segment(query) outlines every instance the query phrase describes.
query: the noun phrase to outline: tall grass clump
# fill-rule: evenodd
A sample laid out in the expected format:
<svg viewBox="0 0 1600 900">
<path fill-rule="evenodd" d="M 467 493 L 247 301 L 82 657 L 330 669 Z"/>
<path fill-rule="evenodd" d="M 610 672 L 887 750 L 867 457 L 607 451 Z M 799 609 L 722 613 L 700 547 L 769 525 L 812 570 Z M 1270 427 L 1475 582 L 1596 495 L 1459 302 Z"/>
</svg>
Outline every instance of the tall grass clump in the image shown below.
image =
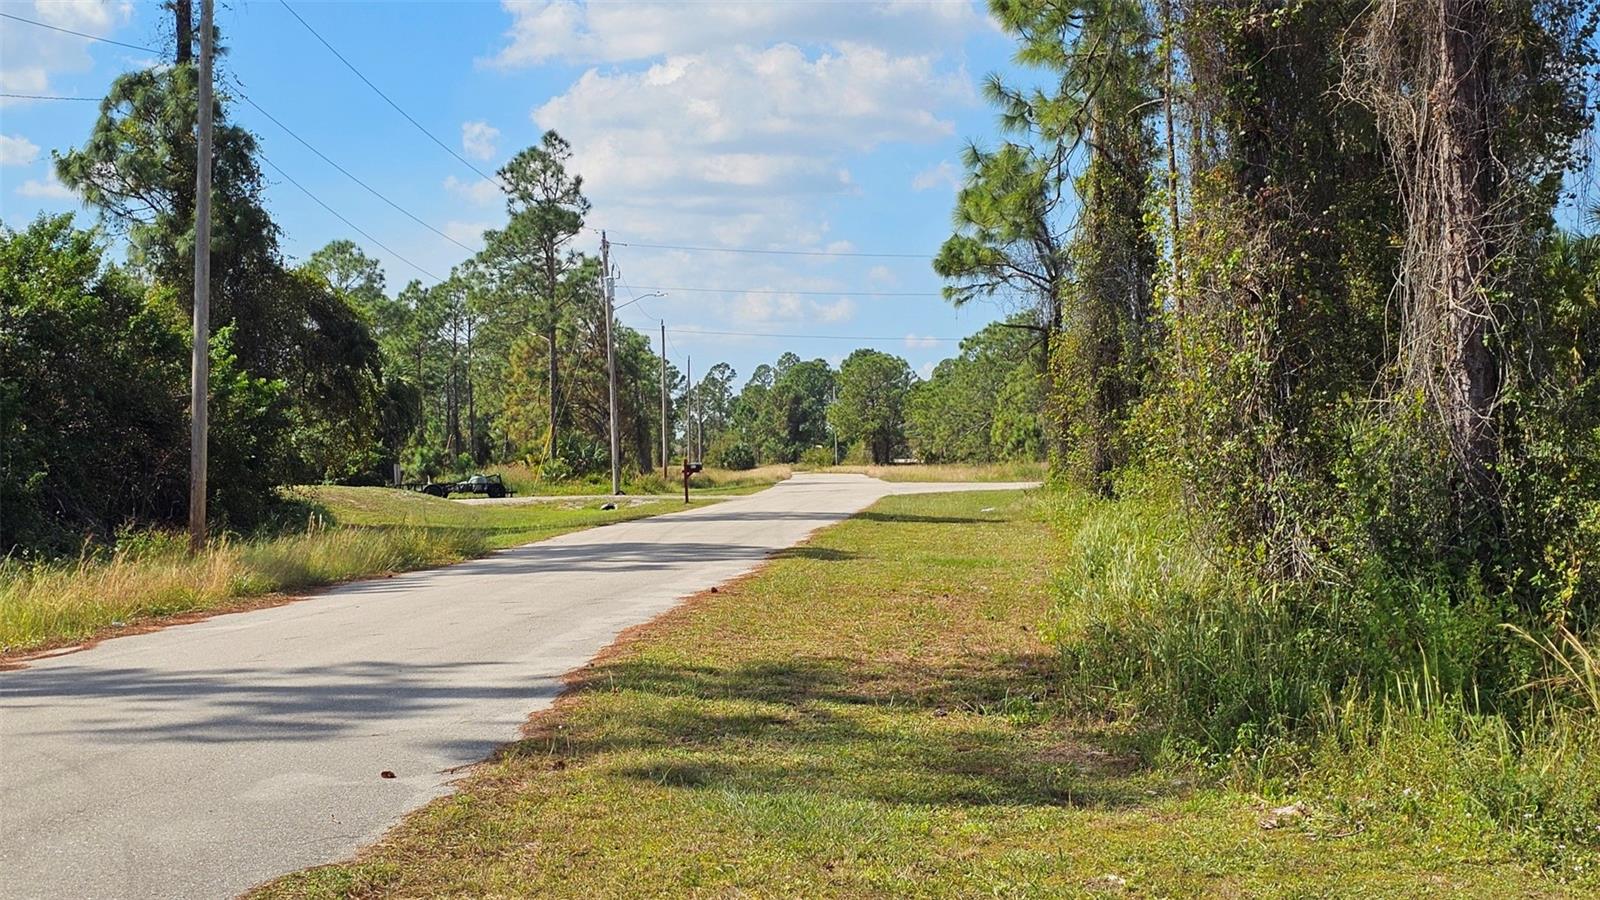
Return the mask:
<svg viewBox="0 0 1600 900">
<path fill-rule="evenodd" d="M 130 537 L 108 554 L 86 554 L 75 562 L 0 563 L 0 652 L 21 650 L 87 638 L 109 628 L 157 617 L 222 608 L 274 593 L 300 590 L 371 575 L 437 566 L 483 554 L 488 549 L 484 534 L 468 530 L 407 527 L 312 529 L 304 533 L 256 540 L 218 540 L 199 555 L 188 555 L 181 535 L 156 532 Z"/>
</svg>

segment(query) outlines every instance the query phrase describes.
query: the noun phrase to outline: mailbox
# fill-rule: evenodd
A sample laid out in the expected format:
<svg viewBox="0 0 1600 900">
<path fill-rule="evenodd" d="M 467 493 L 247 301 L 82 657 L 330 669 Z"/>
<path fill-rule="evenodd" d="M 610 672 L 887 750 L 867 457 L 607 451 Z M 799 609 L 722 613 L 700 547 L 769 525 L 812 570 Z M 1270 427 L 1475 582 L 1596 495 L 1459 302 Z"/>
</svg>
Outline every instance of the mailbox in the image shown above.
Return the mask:
<svg viewBox="0 0 1600 900">
<path fill-rule="evenodd" d="M 687 459 L 684 460 L 682 471 L 685 504 L 690 503 L 690 479 L 693 474 L 701 472 L 703 468 L 702 462 L 692 462 Z"/>
</svg>

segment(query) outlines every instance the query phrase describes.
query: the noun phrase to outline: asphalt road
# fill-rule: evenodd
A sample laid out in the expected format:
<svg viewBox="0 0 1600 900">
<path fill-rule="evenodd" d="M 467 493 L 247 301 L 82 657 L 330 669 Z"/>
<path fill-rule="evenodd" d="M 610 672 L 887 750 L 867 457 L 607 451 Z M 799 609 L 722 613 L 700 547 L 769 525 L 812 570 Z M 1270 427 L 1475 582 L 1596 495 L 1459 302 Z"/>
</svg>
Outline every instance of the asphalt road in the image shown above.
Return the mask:
<svg viewBox="0 0 1600 900">
<path fill-rule="evenodd" d="M 800 475 L 767 491 L 679 513 L 574 533 L 443 569 L 350 584 L 304 601 L 111 640 L 0 675 L 0 897 L 141 898 L 228 897 L 279 874 L 347 857 L 412 809 L 448 791 L 454 769 L 481 760 L 556 696 L 562 674 L 582 665 L 626 627 L 648 620 L 683 598 L 749 571 L 770 554 L 893 493 L 1014 488 L 1026 485 L 892 484 L 853 475 Z"/>
</svg>

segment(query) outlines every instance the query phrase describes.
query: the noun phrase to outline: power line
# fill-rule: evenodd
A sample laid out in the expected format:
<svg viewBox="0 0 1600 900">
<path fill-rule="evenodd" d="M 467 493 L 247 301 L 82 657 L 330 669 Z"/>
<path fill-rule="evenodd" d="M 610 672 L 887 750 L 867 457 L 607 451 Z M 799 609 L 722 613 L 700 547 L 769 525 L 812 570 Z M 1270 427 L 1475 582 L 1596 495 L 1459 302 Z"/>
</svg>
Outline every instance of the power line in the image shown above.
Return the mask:
<svg viewBox="0 0 1600 900">
<path fill-rule="evenodd" d="M 154 48 L 131 44 L 100 36 L 72 30 L 18 16 L 13 14 L 0 12 L 0 17 L 13 20 L 45 29 L 67 34 L 93 41 L 110 44 L 140 51 L 158 54 L 162 52 Z"/>
<path fill-rule="evenodd" d="M 907 340 L 915 342 L 923 342 L 930 341 L 944 343 L 959 343 L 963 338 L 933 337 L 911 335 L 895 337 L 879 336 L 802 334 L 710 330 L 673 328 L 668 327 L 668 334 L 677 333 L 681 335 L 704 335 L 788 338 L 869 341 L 898 341 Z"/>
<path fill-rule="evenodd" d="M 280 0 L 281 5 L 325 47 L 363 82 L 428 138 L 482 178 L 498 186 L 502 186 L 499 180 L 483 171 L 462 156 L 426 128 L 402 108 L 370 80 L 320 34 L 284 0 Z"/>
<path fill-rule="evenodd" d="M 639 285 L 635 289 L 703 293 L 751 294 L 793 295 L 804 296 L 845 296 L 931 298 L 938 298 L 944 296 L 937 292 L 894 292 L 872 291 L 852 291 L 846 290 L 834 291 L 739 288 L 666 287 L 660 286 Z"/>
<path fill-rule="evenodd" d="M 440 278 L 387 246 L 334 209 L 258 150 L 258 155 L 281 176 L 303 192 L 312 200 L 373 244 L 415 269 L 436 282 L 443 281 Z"/>
<path fill-rule="evenodd" d="M 795 250 L 694 246 L 631 242 L 612 240 L 614 246 L 699 252 L 714 252 L 774 255 L 825 257 L 895 258 L 928 260 L 934 258 L 926 254 L 812 250 Z"/>
<path fill-rule="evenodd" d="M 82 97 L 47 95 L 22 94 L 18 93 L 0 93 L 0 98 L 54 101 L 79 101 L 98 102 L 104 99 L 103 97 Z"/>
<path fill-rule="evenodd" d="M 476 252 L 473 248 L 459 241 L 421 219 L 366 183 L 323 153 L 263 108 L 252 99 L 241 92 L 239 97 L 320 158 L 372 194 L 393 208 L 421 226 L 470 253 Z"/>
</svg>

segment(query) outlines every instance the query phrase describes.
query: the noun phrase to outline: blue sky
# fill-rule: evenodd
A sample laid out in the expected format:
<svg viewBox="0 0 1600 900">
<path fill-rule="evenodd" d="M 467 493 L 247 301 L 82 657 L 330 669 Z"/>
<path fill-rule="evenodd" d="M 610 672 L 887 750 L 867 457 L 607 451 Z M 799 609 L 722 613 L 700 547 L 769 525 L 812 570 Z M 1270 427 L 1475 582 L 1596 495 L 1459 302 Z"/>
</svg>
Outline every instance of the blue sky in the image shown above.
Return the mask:
<svg viewBox="0 0 1600 900">
<path fill-rule="evenodd" d="M 326 3 L 290 0 L 296 11 L 389 96 L 474 165 L 488 173 L 551 127 L 572 141 L 593 209 L 589 221 L 619 243 L 931 255 L 948 232 L 959 150 L 967 139 L 992 140 L 996 126 L 977 89 L 989 71 L 1011 72 L 1011 46 L 979 6 L 960 0 L 868 2 L 616 2 Z M 992 306 L 956 311 L 942 300 L 926 258 L 820 257 L 672 251 L 618 245 L 619 301 L 658 285 L 669 293 L 625 308 L 620 317 L 656 338 L 656 319 L 667 319 L 673 358 L 733 363 L 741 378 L 787 349 L 836 361 L 860 344 L 899 353 L 922 371 L 956 347 L 927 339 L 964 337 L 1004 311 Z M 275 0 L 230 0 L 216 10 L 228 49 L 221 75 L 312 145 L 428 224 L 474 248 L 483 229 L 504 222 L 503 205 L 490 184 L 425 137 L 351 73 Z M 230 115 L 257 133 L 266 158 L 396 253 L 373 246 L 269 168 L 268 199 L 289 256 L 300 260 L 330 239 L 349 237 L 383 260 L 392 291 L 414 278 L 444 275 L 469 252 L 396 212 L 323 161 L 256 110 L 239 101 Z M 15 228 L 40 213 L 82 208 L 49 174 L 49 151 L 81 143 L 98 111 L 94 103 L 0 100 L 0 219 Z M 98 97 L 120 71 L 158 62 L 155 54 L 70 37 L 0 18 L 0 92 Z M 167 30 L 159 4 L 76 0 L 0 0 L 0 11 L 132 44 L 160 47 Z M 873 341 L 711 334 L 707 331 L 874 337 Z"/>
</svg>

